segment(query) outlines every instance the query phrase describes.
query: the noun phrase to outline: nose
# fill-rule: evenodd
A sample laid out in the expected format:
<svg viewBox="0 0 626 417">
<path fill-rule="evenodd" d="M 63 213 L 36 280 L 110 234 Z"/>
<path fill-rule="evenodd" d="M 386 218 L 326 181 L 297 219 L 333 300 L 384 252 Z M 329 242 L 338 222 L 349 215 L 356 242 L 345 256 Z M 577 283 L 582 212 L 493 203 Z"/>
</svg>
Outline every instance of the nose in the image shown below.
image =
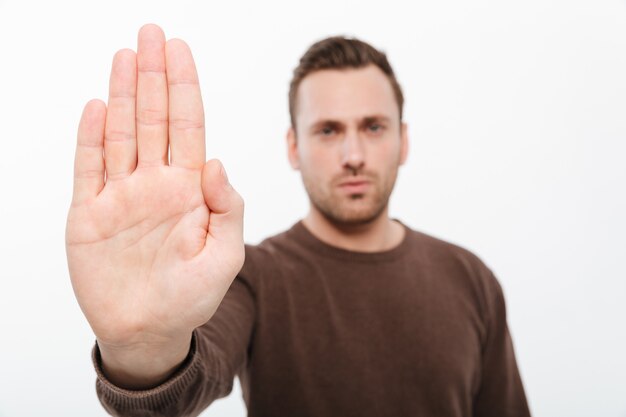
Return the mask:
<svg viewBox="0 0 626 417">
<path fill-rule="evenodd" d="M 358 134 L 349 132 L 345 136 L 343 147 L 342 163 L 343 167 L 352 171 L 356 175 L 357 172 L 362 169 L 365 163 L 365 151 L 363 147 L 363 144 Z"/>
</svg>

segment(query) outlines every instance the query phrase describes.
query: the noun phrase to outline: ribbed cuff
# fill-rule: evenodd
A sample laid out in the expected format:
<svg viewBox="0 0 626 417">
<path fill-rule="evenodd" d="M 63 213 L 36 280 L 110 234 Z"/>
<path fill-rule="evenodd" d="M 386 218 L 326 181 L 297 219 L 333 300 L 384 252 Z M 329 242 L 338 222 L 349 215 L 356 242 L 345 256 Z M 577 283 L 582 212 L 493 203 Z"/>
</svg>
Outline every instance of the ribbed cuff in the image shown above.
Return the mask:
<svg viewBox="0 0 626 417">
<path fill-rule="evenodd" d="M 117 386 L 107 379 L 102 370 L 102 362 L 99 349 L 96 341 L 95 345 L 92 350 L 92 361 L 97 375 L 96 388 L 100 401 L 107 409 L 112 408 L 116 410 L 140 409 L 147 410 L 160 410 L 177 401 L 181 395 L 198 374 L 200 363 L 199 356 L 197 352 L 196 331 L 193 331 L 188 355 L 178 369 L 168 380 L 153 388 L 145 390 L 129 390 Z"/>
</svg>

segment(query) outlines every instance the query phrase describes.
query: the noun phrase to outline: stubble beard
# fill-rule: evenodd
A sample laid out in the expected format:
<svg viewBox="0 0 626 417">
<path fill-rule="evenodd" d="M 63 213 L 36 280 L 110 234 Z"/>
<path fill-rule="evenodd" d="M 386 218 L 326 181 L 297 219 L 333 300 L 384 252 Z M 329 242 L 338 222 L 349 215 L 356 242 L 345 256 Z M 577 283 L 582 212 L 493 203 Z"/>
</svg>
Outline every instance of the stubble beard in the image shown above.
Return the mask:
<svg viewBox="0 0 626 417">
<path fill-rule="evenodd" d="M 386 178 L 382 178 L 372 173 L 361 174 L 371 182 L 371 188 L 365 193 L 346 194 L 339 191 L 338 185 L 341 180 L 347 179 L 351 175 L 341 175 L 325 186 L 305 175 L 302 176 L 303 182 L 311 203 L 329 222 L 339 227 L 344 226 L 356 226 L 368 224 L 379 218 L 388 206 L 388 202 L 396 180 L 397 169 Z"/>
</svg>

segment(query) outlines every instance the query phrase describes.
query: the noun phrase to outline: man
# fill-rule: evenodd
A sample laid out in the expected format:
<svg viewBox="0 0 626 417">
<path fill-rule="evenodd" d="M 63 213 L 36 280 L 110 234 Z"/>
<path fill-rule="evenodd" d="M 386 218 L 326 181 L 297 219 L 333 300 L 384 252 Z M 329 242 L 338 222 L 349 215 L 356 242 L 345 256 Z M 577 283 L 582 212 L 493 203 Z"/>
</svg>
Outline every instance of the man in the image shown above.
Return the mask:
<svg viewBox="0 0 626 417">
<path fill-rule="evenodd" d="M 79 128 L 73 203 L 68 217 L 67 240 L 68 263 L 76 296 L 98 339 L 93 352 L 99 399 L 113 415 L 197 415 L 214 400 L 230 393 L 235 375 L 239 375 L 249 416 L 405 416 L 529 416 L 507 326 L 502 291 L 491 271 L 471 252 L 410 229 L 388 216 L 388 202 L 399 167 L 406 159 L 408 146 L 407 127 L 402 121 L 403 95 L 384 54 L 357 39 L 329 38 L 311 46 L 294 72 L 289 96 L 292 125 L 286 134 L 290 164 L 300 172 L 311 203 L 308 215 L 286 232 L 244 249 L 242 237 L 242 200 L 229 184 L 219 161 L 204 162 L 204 122 L 197 76 L 189 48 L 180 40 L 166 41 L 161 29 L 151 24 L 140 29 L 137 54 L 127 49 L 117 53 L 113 61 L 108 108 L 97 100 L 87 104 Z"/>
</svg>

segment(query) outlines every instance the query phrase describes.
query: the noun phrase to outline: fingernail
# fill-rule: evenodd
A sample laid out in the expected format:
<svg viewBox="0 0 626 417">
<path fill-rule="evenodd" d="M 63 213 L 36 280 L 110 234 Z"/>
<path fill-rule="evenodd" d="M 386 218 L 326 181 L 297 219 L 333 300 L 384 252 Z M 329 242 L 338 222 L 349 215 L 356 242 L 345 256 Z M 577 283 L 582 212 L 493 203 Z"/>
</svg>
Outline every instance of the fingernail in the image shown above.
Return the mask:
<svg viewBox="0 0 626 417">
<path fill-rule="evenodd" d="M 228 177 L 224 167 L 220 161 L 220 170 L 224 180 L 227 185 L 230 185 Z"/>
</svg>

